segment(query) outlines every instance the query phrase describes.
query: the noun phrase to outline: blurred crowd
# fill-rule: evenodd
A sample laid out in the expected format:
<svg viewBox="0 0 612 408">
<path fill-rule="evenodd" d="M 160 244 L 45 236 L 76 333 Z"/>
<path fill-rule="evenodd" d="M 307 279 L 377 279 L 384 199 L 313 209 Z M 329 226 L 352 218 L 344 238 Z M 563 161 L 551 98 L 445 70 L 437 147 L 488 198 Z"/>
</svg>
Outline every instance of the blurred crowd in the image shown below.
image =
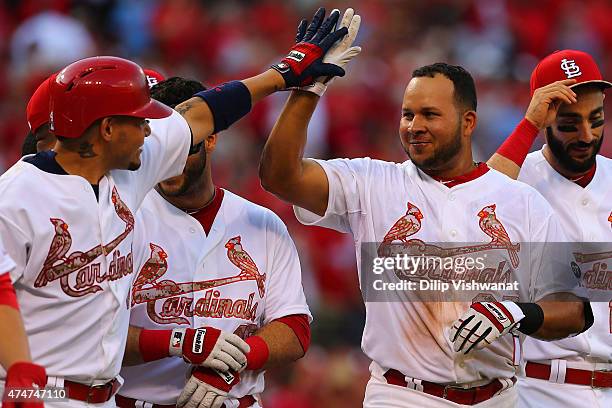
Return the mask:
<svg viewBox="0 0 612 408">
<path fill-rule="evenodd" d="M 0 0 L 0 94 L 0 173 L 19 159 L 21 144 L 28 130 L 24 108 L 35 87 L 46 77 L 74 60 L 93 55 L 119 55 L 169 76 L 177 75 L 198 79 L 209 85 L 256 74 L 278 60 L 291 46 L 299 19 L 311 16 L 318 6 L 343 9 L 351 5 L 363 18 L 357 43 L 364 52 L 349 66 L 347 76 L 335 81 L 322 99 L 311 123 L 306 156 L 321 158 L 366 156 L 401 162 L 405 157 L 397 138 L 402 93 L 414 68 L 441 60 L 465 66 L 477 79 L 479 124 L 475 137 L 476 159 L 484 162 L 519 122 L 529 102 L 528 78 L 538 59 L 556 49 L 573 48 L 589 51 L 601 65 L 605 79 L 612 78 L 612 2 L 608 0 L 381 0 L 377 1 L 261 0 L 113 0 Z M 261 149 L 287 95 L 281 92 L 257 105 L 247 117 L 221 135 L 213 158 L 215 183 L 276 211 L 288 226 L 297 245 L 303 267 L 304 288 L 315 319 L 313 326 L 313 346 L 307 357 L 288 369 L 269 372 L 265 401 L 267 407 L 359 407 L 367 377 L 368 362 L 359 350 L 364 315 L 358 285 L 353 243 L 350 237 L 318 228 L 306 228 L 297 224 L 290 207 L 262 190 L 256 173 Z M 612 156 L 612 141 L 606 140 L 601 153 Z"/>
</svg>

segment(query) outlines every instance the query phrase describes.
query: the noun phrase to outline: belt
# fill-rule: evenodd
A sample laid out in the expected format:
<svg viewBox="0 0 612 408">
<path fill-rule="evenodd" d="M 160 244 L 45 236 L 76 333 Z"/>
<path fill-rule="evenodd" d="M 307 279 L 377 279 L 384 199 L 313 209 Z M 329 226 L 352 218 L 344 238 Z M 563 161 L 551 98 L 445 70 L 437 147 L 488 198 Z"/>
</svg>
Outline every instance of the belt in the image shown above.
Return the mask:
<svg viewBox="0 0 612 408">
<path fill-rule="evenodd" d="M 104 384 L 95 386 L 78 383 L 65 379 L 63 385 L 66 390 L 66 394 L 67 398 L 82 401 L 89 403 L 96 404 L 103 403 L 111 399 L 120 387 L 121 385 L 119 381 L 116 378 Z"/>
<path fill-rule="evenodd" d="M 506 384 L 500 380 L 495 380 L 485 385 L 469 388 L 463 388 L 453 385 L 444 385 L 422 380 L 413 379 L 409 385 L 404 374 L 394 369 L 391 369 L 383 374 L 388 384 L 405 387 L 426 393 L 458 404 L 469 405 L 474 405 L 490 399 L 501 391 L 513 385 L 516 381 L 516 377 L 506 380 Z"/>
<path fill-rule="evenodd" d="M 612 388 L 612 371 L 595 371 L 570 368 L 565 368 L 565 376 L 559 382 L 551 378 L 551 365 L 532 362 L 527 362 L 525 370 L 527 377 L 540 379 L 555 382 L 589 386 L 599 388 Z"/>
<path fill-rule="evenodd" d="M 116 405 L 120 408 L 175 408 L 175 405 L 168 405 L 154 404 L 139 400 L 119 395 L 116 395 L 115 398 Z M 256 403 L 256 399 L 251 395 L 248 395 L 238 399 L 239 404 L 238 408 L 247 408 L 251 406 Z"/>
</svg>

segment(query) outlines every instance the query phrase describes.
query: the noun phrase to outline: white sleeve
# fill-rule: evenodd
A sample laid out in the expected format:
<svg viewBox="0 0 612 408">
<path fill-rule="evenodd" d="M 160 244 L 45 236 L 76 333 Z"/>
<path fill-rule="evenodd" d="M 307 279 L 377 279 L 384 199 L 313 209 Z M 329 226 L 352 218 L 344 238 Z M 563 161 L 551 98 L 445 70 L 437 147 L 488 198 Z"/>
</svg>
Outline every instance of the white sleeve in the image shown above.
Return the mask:
<svg viewBox="0 0 612 408">
<path fill-rule="evenodd" d="M 13 283 L 14 283 L 24 275 L 25 270 L 28 257 L 28 253 L 31 247 L 31 243 L 24 232 L 15 224 L 3 215 L 0 215 L 0 239 L 4 245 L 4 249 L 0 250 L 2 254 L 0 273 L 9 272 Z"/>
<path fill-rule="evenodd" d="M 313 321 L 305 297 L 302 285 L 301 268 L 296 248 L 284 224 L 274 215 L 272 221 L 268 223 L 267 240 L 273 240 L 272 249 L 268 254 L 268 265 L 272 265 L 266 272 L 268 280 L 267 284 L 264 314 L 264 325 L 274 320 L 288 315 L 301 314 L 308 315 L 309 321 Z"/>
<path fill-rule="evenodd" d="M 556 215 L 553 210 L 543 198 L 537 196 L 542 200 L 532 200 L 530 215 L 531 242 L 529 244 L 531 248 L 530 254 L 531 282 L 530 300 L 535 302 L 550 294 L 562 292 L 571 293 L 579 297 L 586 299 L 588 295 L 581 282 L 581 275 L 573 268 L 572 257 L 572 244 L 568 240 Z"/>
<path fill-rule="evenodd" d="M 191 131 L 185 119 L 178 113 L 174 111 L 168 118 L 150 120 L 151 133 L 145 140 L 141 157 L 141 168 L 128 174 L 136 178 L 129 187 L 136 189 L 138 202 L 142 202 L 146 194 L 159 182 L 182 173 L 186 162 L 191 143 Z"/>
<path fill-rule="evenodd" d="M 6 252 L 3 245 L 1 239 L 0 242 L 0 275 L 12 271 L 16 266 L 15 262 L 12 259 Z"/>
<path fill-rule="evenodd" d="M 328 203 L 325 215 L 321 217 L 305 209 L 294 206 L 294 211 L 297 219 L 303 224 L 320 226 L 336 230 L 344 233 L 353 232 L 349 221 L 349 215 L 363 212 L 364 177 L 370 169 L 371 158 L 362 158 L 358 159 L 313 160 L 324 169 L 329 184 Z"/>
</svg>

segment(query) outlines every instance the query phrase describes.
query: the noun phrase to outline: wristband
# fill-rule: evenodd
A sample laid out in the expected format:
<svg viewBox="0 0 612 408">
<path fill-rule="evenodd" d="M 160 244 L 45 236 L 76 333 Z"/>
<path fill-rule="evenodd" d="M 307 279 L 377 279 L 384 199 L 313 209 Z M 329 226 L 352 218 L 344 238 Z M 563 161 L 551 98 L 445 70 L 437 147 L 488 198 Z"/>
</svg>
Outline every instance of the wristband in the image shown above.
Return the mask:
<svg viewBox="0 0 612 408">
<path fill-rule="evenodd" d="M 162 359 L 166 357 L 170 357 L 170 342 L 173 331 L 169 330 L 152 330 L 142 329 L 139 336 L 139 351 L 144 362 L 148 362 Z"/>
<path fill-rule="evenodd" d="M 269 359 L 269 349 L 267 343 L 261 337 L 257 336 L 250 336 L 245 341 L 250 347 L 250 351 L 246 356 L 247 360 L 247 364 L 246 369 L 251 370 L 258 370 L 262 368 Z"/>
<path fill-rule="evenodd" d="M 538 128 L 526 119 L 523 119 L 517 126 L 515 129 L 499 148 L 496 153 L 512 161 L 520 167 L 524 161 L 539 132 Z"/>
<path fill-rule="evenodd" d="M 525 316 L 519 323 L 518 331 L 526 335 L 530 335 L 538 331 L 542 325 L 544 320 L 544 314 L 542 308 L 538 304 L 534 303 L 515 303 L 522 311 Z"/>
<path fill-rule="evenodd" d="M 214 122 L 214 128 L 213 133 L 217 133 L 228 128 L 234 123 L 247 114 L 251 109 L 251 95 L 249 90 L 241 81 L 230 81 L 207 90 L 199 92 L 194 95 L 203 99 L 208 105 L 212 113 Z"/>
</svg>

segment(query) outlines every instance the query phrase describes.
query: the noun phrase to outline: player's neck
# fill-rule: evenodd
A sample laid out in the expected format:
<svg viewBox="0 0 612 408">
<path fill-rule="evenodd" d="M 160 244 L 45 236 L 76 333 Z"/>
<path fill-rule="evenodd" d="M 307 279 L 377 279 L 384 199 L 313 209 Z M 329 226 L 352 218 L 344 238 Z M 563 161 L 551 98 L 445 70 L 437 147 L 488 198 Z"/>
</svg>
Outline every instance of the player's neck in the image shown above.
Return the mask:
<svg viewBox="0 0 612 408">
<path fill-rule="evenodd" d="M 435 169 L 420 169 L 432 178 L 443 179 L 452 179 L 466 174 L 472 171 L 476 168 L 476 164 L 473 159 L 470 151 L 470 154 L 463 157 L 456 157 L 451 159 L 442 167 Z"/>
<path fill-rule="evenodd" d="M 80 176 L 87 180 L 91 185 L 97 185 L 102 177 L 110 170 L 104 160 L 99 156 L 83 158 L 79 153 L 64 149 L 58 143 L 54 149 L 57 152 L 55 158 L 58 163 L 68 174 Z"/>
<path fill-rule="evenodd" d="M 215 191 L 215 186 L 212 180 L 210 173 L 207 173 L 199 183 L 194 186 L 185 194 L 178 196 L 165 196 L 162 192 L 158 190 L 164 198 L 167 201 L 174 206 L 188 213 L 196 212 L 205 207 L 214 199 Z"/>
</svg>

